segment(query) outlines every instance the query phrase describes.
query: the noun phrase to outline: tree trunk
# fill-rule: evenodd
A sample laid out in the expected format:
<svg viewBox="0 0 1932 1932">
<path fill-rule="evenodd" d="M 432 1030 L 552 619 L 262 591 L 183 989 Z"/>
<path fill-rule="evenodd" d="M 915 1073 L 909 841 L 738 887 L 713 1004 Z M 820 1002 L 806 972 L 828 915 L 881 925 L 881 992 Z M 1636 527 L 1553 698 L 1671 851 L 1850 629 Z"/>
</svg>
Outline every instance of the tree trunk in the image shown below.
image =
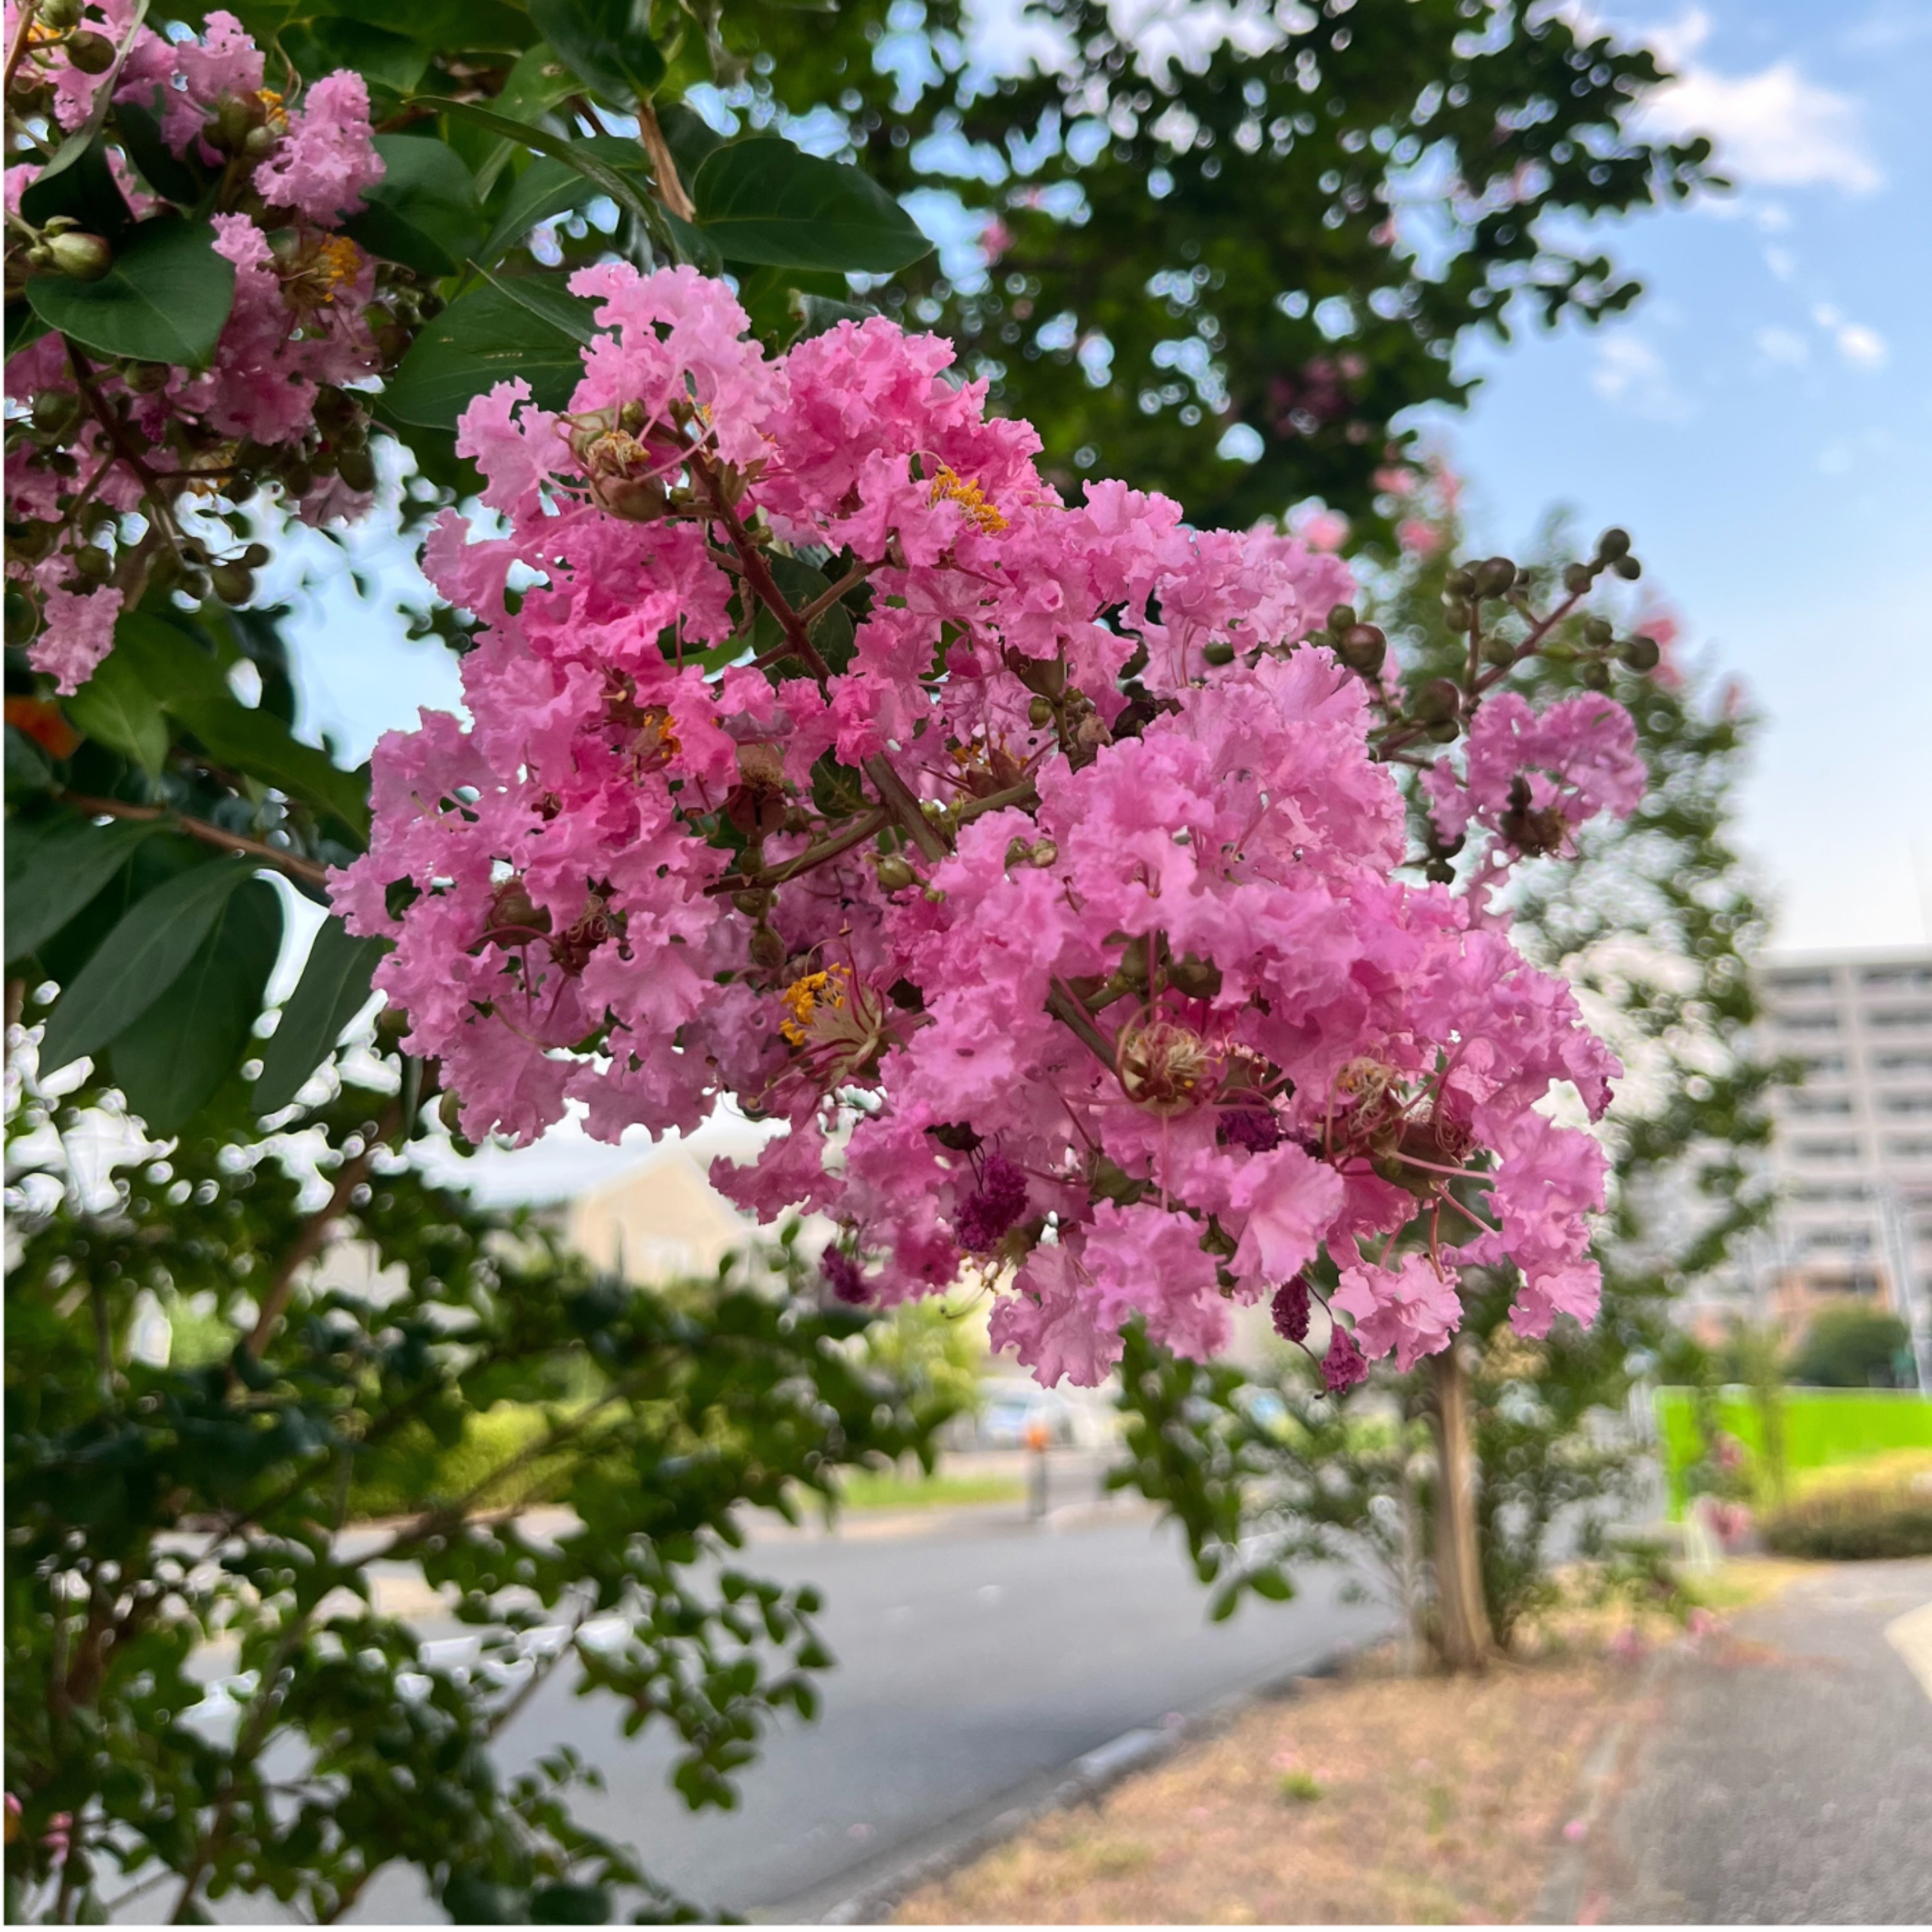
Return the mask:
<svg viewBox="0 0 1932 1932">
<path fill-rule="evenodd" d="M 1486 1666 L 1494 1646 L 1482 1588 L 1475 1510 L 1474 1460 L 1468 1413 L 1468 1376 L 1460 1350 L 1454 1343 L 1430 1359 L 1434 1399 L 1432 1420 L 1438 1450 L 1438 1471 L 1435 1510 L 1435 1562 L 1443 1660 L 1454 1672 L 1480 1671 Z"/>
</svg>

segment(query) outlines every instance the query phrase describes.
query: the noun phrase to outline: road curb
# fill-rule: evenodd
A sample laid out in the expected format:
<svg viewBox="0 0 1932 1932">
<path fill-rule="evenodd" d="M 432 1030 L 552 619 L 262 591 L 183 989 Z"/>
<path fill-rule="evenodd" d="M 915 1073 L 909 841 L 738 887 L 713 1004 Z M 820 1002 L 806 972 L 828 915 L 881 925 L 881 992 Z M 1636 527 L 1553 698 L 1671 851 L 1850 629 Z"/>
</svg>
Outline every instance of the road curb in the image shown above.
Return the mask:
<svg viewBox="0 0 1932 1932">
<path fill-rule="evenodd" d="M 1113 1786 L 1173 1756 L 1186 1746 L 1219 1734 L 1250 1708 L 1294 1697 L 1304 1682 L 1334 1676 L 1377 1639 L 1339 1644 L 1306 1666 L 1275 1674 L 1228 1694 L 1195 1714 L 1162 1726 L 1132 1729 L 1073 1760 L 1058 1773 L 1048 1773 L 925 1837 L 917 1850 L 896 1860 L 890 1854 L 855 1889 L 826 1910 L 814 1911 L 784 1905 L 757 1916 L 779 1922 L 856 1925 L 884 1924 L 904 1898 L 925 1885 L 944 1879 L 1054 1813 L 1097 1802 Z"/>
</svg>

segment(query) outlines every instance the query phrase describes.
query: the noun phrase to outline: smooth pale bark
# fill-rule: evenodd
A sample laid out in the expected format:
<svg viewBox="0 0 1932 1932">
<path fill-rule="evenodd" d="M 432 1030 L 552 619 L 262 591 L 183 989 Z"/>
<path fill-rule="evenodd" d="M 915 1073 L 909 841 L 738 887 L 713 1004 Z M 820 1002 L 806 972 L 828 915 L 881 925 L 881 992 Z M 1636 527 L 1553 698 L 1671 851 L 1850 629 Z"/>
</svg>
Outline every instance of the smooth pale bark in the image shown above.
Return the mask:
<svg viewBox="0 0 1932 1932">
<path fill-rule="evenodd" d="M 1474 1456 L 1470 1430 L 1468 1376 L 1460 1349 L 1453 1345 L 1432 1358 L 1432 1415 L 1438 1458 L 1435 1514 L 1435 1560 L 1442 1656 L 1452 1671 L 1479 1671 L 1485 1668 L 1493 1650 L 1493 1640 L 1482 1588 L 1475 1507 Z"/>
</svg>

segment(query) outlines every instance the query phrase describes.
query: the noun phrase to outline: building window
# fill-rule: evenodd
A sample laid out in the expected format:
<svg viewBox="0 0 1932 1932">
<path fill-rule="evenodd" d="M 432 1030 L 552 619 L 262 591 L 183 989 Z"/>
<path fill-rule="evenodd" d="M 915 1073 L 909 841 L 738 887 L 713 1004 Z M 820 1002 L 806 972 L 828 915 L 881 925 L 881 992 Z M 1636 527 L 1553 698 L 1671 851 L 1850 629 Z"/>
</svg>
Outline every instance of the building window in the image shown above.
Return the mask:
<svg viewBox="0 0 1932 1932">
<path fill-rule="evenodd" d="M 1932 1072 L 1932 1050 L 1912 1050 L 1882 1054 L 1876 1057 L 1874 1064 L 1877 1071 L 1887 1073 Z"/>
<path fill-rule="evenodd" d="M 1895 1158 L 1907 1160 L 1932 1159 L 1932 1138 L 1894 1137 L 1887 1141 L 1886 1148 L 1888 1154 Z"/>
<path fill-rule="evenodd" d="M 1875 1028 L 1932 1028 L 1932 1007 L 1904 1007 L 1897 1009 L 1872 1010 L 1866 1014 L 1867 1024 Z"/>
<path fill-rule="evenodd" d="M 1796 1090 L 1787 1094 L 1785 1103 L 1789 1111 L 1793 1114 L 1810 1116 L 1850 1116 L 1853 1110 L 1850 1095 L 1822 1094 Z"/>
<path fill-rule="evenodd" d="M 1932 1114 L 1932 1093 L 1892 1094 L 1884 1096 L 1881 1103 L 1887 1113 L 1908 1114 Z"/>
<path fill-rule="evenodd" d="M 1843 1074 L 1846 1070 L 1846 1059 L 1842 1052 L 1809 1054 L 1800 1057 L 1800 1062 L 1808 1076 L 1814 1077 L 1826 1074 Z M 1927 1067 L 1932 1070 L 1932 1054 L 1923 1057 Z M 1909 1060 L 1912 1056 L 1904 1056 Z"/>
<path fill-rule="evenodd" d="M 1802 1158 L 1833 1161 L 1857 1159 L 1858 1151 L 1858 1143 L 1853 1139 L 1818 1139 L 1798 1141 L 1793 1143 L 1793 1150 Z"/>
<path fill-rule="evenodd" d="M 1829 970 L 1820 970 L 1771 974 L 1766 982 L 1771 990 L 1779 994 L 1831 991 L 1832 982 Z"/>
<path fill-rule="evenodd" d="M 1861 983 L 1866 989 L 1916 992 L 1932 990 L 1932 966 L 1904 967 L 1868 968 L 1861 976 Z"/>
<path fill-rule="evenodd" d="M 1819 1011 L 1787 1013 L 1779 1016 L 1779 1023 L 1788 1032 L 1835 1032 L 1840 1029 L 1839 1016 L 1834 1010 L 1824 1010 Z"/>
</svg>

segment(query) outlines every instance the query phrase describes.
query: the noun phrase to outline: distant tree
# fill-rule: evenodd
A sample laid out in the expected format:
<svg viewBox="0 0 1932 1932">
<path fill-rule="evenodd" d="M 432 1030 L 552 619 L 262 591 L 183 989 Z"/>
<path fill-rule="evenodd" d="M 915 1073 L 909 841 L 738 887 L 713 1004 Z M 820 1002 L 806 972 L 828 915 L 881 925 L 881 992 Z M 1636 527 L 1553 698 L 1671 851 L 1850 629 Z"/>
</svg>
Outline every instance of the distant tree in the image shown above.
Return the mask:
<svg viewBox="0 0 1932 1932">
<path fill-rule="evenodd" d="M 1892 1387 L 1897 1358 L 1910 1343 L 1906 1324 L 1895 1316 L 1874 1308 L 1849 1305 L 1825 1309 L 1812 1318 L 1788 1370 L 1793 1382 L 1829 1388 Z"/>
<path fill-rule="evenodd" d="M 1603 1129 L 1612 1158 L 1612 1198 L 1594 1250 L 1604 1272 L 1602 1312 L 1588 1330 L 1562 1318 L 1544 1341 L 1527 1345 L 1509 1328 L 1507 1271 L 1466 1271 L 1462 1342 L 1402 1376 L 1385 1364 L 1340 1408 L 1352 1426 L 1314 1426 L 1335 1398 L 1316 1399 L 1295 1363 L 1261 1378 L 1179 1362 L 1142 1342 L 1123 1372 L 1130 1462 L 1120 1478 L 1168 1504 L 1184 1526 L 1199 1573 L 1228 1610 L 1246 1588 L 1280 1594 L 1290 1564 L 1354 1548 L 1388 1566 L 1405 1513 L 1429 1506 L 1423 1537 L 1438 1581 L 1438 1602 L 1422 1606 L 1427 1634 L 1442 1643 L 1443 1567 L 1480 1576 L 1482 1640 L 1502 1642 L 1548 1588 L 1551 1526 L 1562 1516 L 1569 1546 L 1588 1551 L 1639 1497 L 1646 1475 L 1630 1435 L 1608 1426 L 1668 1346 L 1672 1300 L 1692 1280 L 1723 1264 L 1736 1238 L 1768 1214 L 1771 1198 L 1750 1159 L 1770 1133 L 1765 1097 L 1774 1072 L 1748 1046 L 1756 1006 L 1746 966 L 1765 927 L 1745 868 L 1730 839 L 1730 814 L 1750 722 L 1736 696 L 1676 660 L 1660 610 L 1615 646 L 1616 609 L 1604 604 L 1575 613 L 1561 640 L 1526 675 L 1538 702 L 1612 682 L 1635 719 L 1652 784 L 1636 818 L 1586 828 L 1578 862 L 1520 874 L 1515 926 L 1526 951 L 1569 976 L 1628 1067 Z M 1460 618 L 1462 541 L 1453 481 L 1440 474 L 1391 478 L 1403 552 L 1364 602 L 1414 681 L 1452 673 L 1471 648 Z M 1389 1416 L 1400 1417 L 1411 1452 L 1434 1441 L 1438 1471 L 1462 1414 L 1477 1479 L 1466 1500 L 1432 1476 L 1420 1487 L 1387 1438 Z M 1484 863 L 1479 844 L 1445 850 L 1417 802 L 1413 830 L 1420 856 L 1439 876 Z M 1534 596 L 1554 567 L 1540 562 L 1526 573 Z M 1553 554 L 1561 527 L 1553 522 L 1541 551 Z M 1312 1516 L 1297 1498 L 1323 1498 Z"/>
</svg>

